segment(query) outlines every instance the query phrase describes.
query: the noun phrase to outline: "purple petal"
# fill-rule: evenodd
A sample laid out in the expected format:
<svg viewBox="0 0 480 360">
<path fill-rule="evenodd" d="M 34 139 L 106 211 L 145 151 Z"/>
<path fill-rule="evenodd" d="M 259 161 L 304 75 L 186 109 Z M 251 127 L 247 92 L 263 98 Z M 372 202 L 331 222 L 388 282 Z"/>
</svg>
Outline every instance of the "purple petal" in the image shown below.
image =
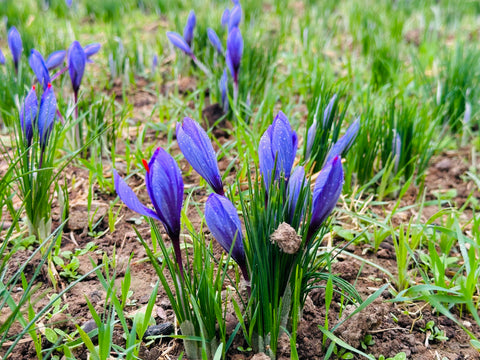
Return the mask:
<svg viewBox="0 0 480 360">
<path fill-rule="evenodd" d="M 327 124 L 327 120 L 330 118 L 332 110 L 337 98 L 337 94 L 334 94 L 331 98 L 327 106 L 324 111 L 323 124 L 324 128 L 325 128 Z"/>
<path fill-rule="evenodd" d="M 310 158 L 315 140 L 317 128 L 317 122 L 315 119 L 308 131 L 305 158 L 306 159 Z"/>
<path fill-rule="evenodd" d="M 184 186 L 179 167 L 171 155 L 161 148 L 157 148 L 149 163 L 146 178 L 146 187 L 153 205 L 159 218 L 163 224 L 168 235 L 174 241 L 179 240 L 181 225 L 181 211 L 183 203 Z"/>
<path fill-rule="evenodd" d="M 173 45 L 181 50 L 190 56 L 193 56 L 193 53 L 190 47 L 183 38 L 182 36 L 175 32 L 166 32 L 167 36 L 170 41 Z"/>
<path fill-rule="evenodd" d="M 72 0 L 65 0 L 67 6 L 70 7 L 71 7 L 72 3 Z"/>
<path fill-rule="evenodd" d="M 23 49 L 23 46 L 21 37 L 16 27 L 12 26 L 9 31 L 8 34 L 8 44 L 11 51 L 14 62 L 16 68 L 18 68 L 18 64 L 20 60 Z"/>
<path fill-rule="evenodd" d="M 43 149 L 47 142 L 53 126 L 56 114 L 57 107 L 57 103 L 53 89 L 50 83 L 49 83 L 41 98 L 39 111 L 38 116 L 38 128 L 40 140 L 40 144 Z"/>
<path fill-rule="evenodd" d="M 230 11 L 227 7 L 227 9 L 225 9 L 222 15 L 221 21 L 221 25 L 224 27 L 228 24 L 230 16 Z"/>
<path fill-rule="evenodd" d="M 237 211 L 233 204 L 226 197 L 213 193 L 212 193 L 207 200 L 205 210 L 205 219 L 208 227 L 213 236 L 228 254 L 231 249 L 231 256 L 241 267 L 245 266 L 246 261 L 243 243 L 241 224 Z M 235 239 L 235 241 L 232 251 L 232 244 Z"/>
<path fill-rule="evenodd" d="M 20 111 L 20 118 L 21 126 L 24 136 L 26 140 L 27 146 L 30 146 L 33 136 L 33 125 L 37 116 L 38 112 L 38 101 L 35 89 L 35 86 L 32 86 L 25 99 Z"/>
<path fill-rule="evenodd" d="M 333 210 L 340 196 L 344 181 L 344 175 L 340 157 L 336 156 L 323 167 L 316 181 L 313 193 L 312 206 L 312 216 L 310 224 L 309 233 L 315 233 L 321 225 Z"/>
<path fill-rule="evenodd" d="M 220 81 L 221 99 L 224 112 L 228 111 L 229 102 L 228 104 L 228 93 L 227 95 L 228 89 L 228 81 L 227 72 L 225 68 L 224 70 Z"/>
<path fill-rule="evenodd" d="M 218 36 L 214 30 L 210 28 L 207 29 L 207 34 L 211 44 L 213 45 L 219 54 L 223 55 L 223 47 L 221 42 Z"/>
<path fill-rule="evenodd" d="M 292 221 L 295 211 L 300 193 L 306 184 L 307 184 L 305 175 L 305 171 L 303 166 L 298 166 L 294 171 L 291 176 L 288 183 L 287 190 L 287 194 L 289 201 L 288 206 L 289 210 L 290 222 Z M 301 211 L 302 217 L 304 213 L 306 206 L 306 202 L 304 202 L 303 207 Z"/>
<path fill-rule="evenodd" d="M 196 19 L 195 12 L 192 10 L 189 14 L 187 21 L 187 22 L 184 28 L 183 37 L 186 43 L 191 47 L 194 35 L 194 29 L 196 25 Z"/>
<path fill-rule="evenodd" d="M 178 144 L 184 156 L 191 166 L 203 177 L 216 193 L 222 195 L 224 194 L 222 181 L 216 158 L 216 155 L 211 142 L 209 139 L 207 134 L 198 123 L 187 117 L 185 117 L 182 123 L 177 123 L 176 134 Z"/>
<path fill-rule="evenodd" d="M 239 81 L 238 80 L 238 74 L 240 66 L 241 59 L 243 54 L 243 39 L 240 31 L 238 28 L 234 28 L 229 34 L 227 41 L 227 65 L 235 82 Z"/>
<path fill-rule="evenodd" d="M 342 156 L 351 146 L 355 140 L 357 135 L 360 128 L 360 121 L 358 117 L 349 127 L 344 135 L 334 144 L 329 153 L 327 157 L 327 162 L 334 158 L 336 156 Z"/>
<path fill-rule="evenodd" d="M 5 63 L 5 57 L 2 51 L 1 50 L 0 48 L 0 65 L 4 65 Z"/>
<path fill-rule="evenodd" d="M 138 198 L 133 191 L 125 182 L 119 175 L 115 169 L 113 170 L 114 176 L 114 181 L 115 189 L 117 193 L 120 198 L 128 208 L 136 212 L 141 215 L 147 216 L 155 219 L 160 220 L 158 216 L 155 212 L 144 205 L 140 202 Z"/>
<path fill-rule="evenodd" d="M 282 172 L 287 180 L 290 176 L 291 170 L 295 159 L 298 141 L 297 136 L 295 131 L 293 131 L 286 115 L 281 110 L 277 115 L 272 125 L 272 143 L 271 147 L 273 156 L 277 158 L 276 179 Z"/>
<path fill-rule="evenodd" d="M 36 76 L 39 83 L 46 89 L 49 82 L 50 82 L 50 78 L 48 70 L 42 55 L 36 50 L 32 48 L 31 53 L 29 60 L 29 64 Z"/>
<path fill-rule="evenodd" d="M 46 61 L 46 66 L 49 71 L 59 67 L 63 64 L 65 57 L 67 52 L 64 50 L 59 50 L 50 54 L 47 60 Z"/>
<path fill-rule="evenodd" d="M 270 125 L 261 137 L 258 150 L 259 162 L 260 171 L 264 180 L 265 186 L 268 191 L 271 184 L 272 179 L 271 178 L 272 174 L 275 164 L 275 159 L 272 153 L 272 149 L 271 145 L 272 139 L 272 125 Z"/>
<path fill-rule="evenodd" d="M 229 19 L 228 26 L 229 31 L 231 31 L 235 28 L 239 28 L 238 27 L 241 21 L 242 15 L 242 10 L 241 6 L 237 4 L 238 5 L 235 5 L 230 13 Z"/>
<path fill-rule="evenodd" d="M 87 58 L 88 59 L 92 56 L 98 53 L 101 48 L 101 45 L 98 43 L 93 43 L 88 45 L 87 44 L 84 48 L 84 51 Z"/>
<path fill-rule="evenodd" d="M 77 94 L 82 80 L 85 68 L 86 60 L 86 56 L 83 48 L 78 41 L 74 41 L 71 45 L 68 54 L 68 62 L 69 72 L 73 89 L 75 94 Z"/>
<path fill-rule="evenodd" d="M 393 129 L 392 153 L 392 157 L 394 160 L 394 172 L 397 174 L 401 156 L 402 143 L 400 135 L 396 129 Z"/>
</svg>

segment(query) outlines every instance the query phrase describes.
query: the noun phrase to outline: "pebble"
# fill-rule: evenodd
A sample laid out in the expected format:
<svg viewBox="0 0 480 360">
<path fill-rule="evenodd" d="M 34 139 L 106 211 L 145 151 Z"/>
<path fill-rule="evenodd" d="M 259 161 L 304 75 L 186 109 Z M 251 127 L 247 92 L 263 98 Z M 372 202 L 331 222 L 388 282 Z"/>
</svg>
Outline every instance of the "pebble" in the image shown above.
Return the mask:
<svg viewBox="0 0 480 360">
<path fill-rule="evenodd" d="M 144 334 L 143 338 L 144 340 L 148 337 L 152 336 L 169 335 L 173 333 L 174 333 L 174 327 L 172 323 L 171 322 L 168 322 L 157 325 L 152 325 L 148 327 Z"/>
</svg>

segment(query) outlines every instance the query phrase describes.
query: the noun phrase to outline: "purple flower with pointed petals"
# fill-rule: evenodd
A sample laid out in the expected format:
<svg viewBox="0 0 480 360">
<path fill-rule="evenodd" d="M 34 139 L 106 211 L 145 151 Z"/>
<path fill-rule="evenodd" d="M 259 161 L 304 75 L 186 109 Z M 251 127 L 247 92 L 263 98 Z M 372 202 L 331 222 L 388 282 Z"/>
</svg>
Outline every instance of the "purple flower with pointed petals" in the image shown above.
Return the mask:
<svg viewBox="0 0 480 360">
<path fill-rule="evenodd" d="M 227 39 L 227 43 L 226 62 L 232 76 L 235 84 L 238 84 L 238 76 L 240 65 L 241 60 L 243 53 L 243 39 L 240 31 L 236 26 L 229 34 Z"/>
<path fill-rule="evenodd" d="M 360 121 L 358 117 L 349 127 L 346 132 L 333 146 L 328 154 L 326 162 L 330 161 L 332 159 L 336 156 L 342 156 L 351 146 L 355 140 L 356 137 L 360 128 Z"/>
<path fill-rule="evenodd" d="M 262 174 L 267 190 L 272 182 L 272 173 L 274 170 L 274 180 L 278 180 L 282 174 L 288 181 L 295 158 L 297 149 L 298 141 L 296 133 L 292 128 L 285 114 L 280 111 L 275 118 L 273 122 L 264 133 L 260 141 L 258 150 L 260 170 Z M 276 169 L 274 169 L 276 163 Z"/>
<path fill-rule="evenodd" d="M 233 8 L 230 13 L 228 25 L 228 30 L 231 31 L 235 28 L 239 28 L 238 27 L 241 21 L 242 15 L 242 10 L 241 6 L 237 4 Z"/>
<path fill-rule="evenodd" d="M 147 172 L 145 178 L 147 191 L 153 206 L 154 210 L 151 209 L 142 204 L 132 190 L 119 175 L 114 169 L 114 181 L 117 194 L 127 207 L 141 215 L 147 216 L 161 221 L 165 229 L 173 244 L 177 261 L 183 276 L 183 269 L 182 260 L 179 242 L 181 227 L 181 211 L 183 203 L 184 186 L 179 167 L 171 155 L 169 155 L 163 148 L 158 148 L 153 155 L 149 162 L 145 160 L 142 161 Z"/>
<path fill-rule="evenodd" d="M 25 99 L 20 111 L 20 120 L 22 131 L 28 147 L 30 146 L 32 141 L 33 135 L 33 125 L 37 116 L 38 110 L 38 101 L 34 85 L 30 90 L 25 98 Z"/>
<path fill-rule="evenodd" d="M 5 63 L 5 57 L 2 51 L 1 50 L 0 48 L 0 65 L 4 65 Z"/>
<path fill-rule="evenodd" d="M 221 99 L 224 113 L 228 111 L 229 104 L 228 101 L 228 93 L 227 95 L 228 89 L 228 81 L 227 72 L 225 68 L 222 75 L 220 81 Z"/>
<path fill-rule="evenodd" d="M 333 108 L 337 98 L 337 94 L 334 94 L 331 98 L 327 106 L 324 111 L 323 124 L 324 128 L 326 127 L 328 119 L 330 118 Z"/>
<path fill-rule="evenodd" d="M 50 134 L 52 130 L 56 114 L 57 107 L 57 103 L 53 89 L 49 82 L 41 98 L 39 111 L 37 123 L 38 127 L 40 143 L 42 149 L 44 149 L 48 140 Z"/>
<path fill-rule="evenodd" d="M 63 64 L 65 57 L 67 52 L 64 50 L 59 50 L 50 54 L 48 58 L 45 63 L 48 70 L 50 71 L 59 67 Z"/>
<path fill-rule="evenodd" d="M 50 81 L 49 71 L 48 70 L 43 57 L 36 49 L 31 49 L 31 54 L 29 58 L 29 64 L 36 76 L 39 83 L 46 89 Z"/>
<path fill-rule="evenodd" d="M 71 80 L 72 86 L 75 96 L 75 103 L 77 102 L 78 92 L 80 87 L 84 72 L 85 68 L 86 58 L 85 52 L 83 48 L 78 41 L 74 41 L 71 45 L 68 54 L 68 62 L 69 72 Z"/>
<path fill-rule="evenodd" d="M 211 44 L 212 44 L 217 51 L 220 55 L 223 55 L 223 47 L 221 42 L 218 36 L 214 30 L 210 28 L 207 29 L 207 34 Z"/>
<path fill-rule="evenodd" d="M 317 122 L 315 119 L 310 127 L 309 127 L 307 135 L 306 146 L 305 159 L 309 159 L 310 158 L 315 139 L 317 130 Z"/>
<path fill-rule="evenodd" d="M 244 250 L 241 223 L 236 209 L 229 199 L 223 196 L 213 193 L 207 199 L 205 210 L 205 219 L 208 227 L 213 236 L 224 249 L 227 253 L 231 253 L 231 257 L 237 262 L 243 274 L 244 278 L 248 281 L 249 278 L 247 269 L 246 258 Z"/>
<path fill-rule="evenodd" d="M 309 241 L 329 215 L 334 208 L 340 196 L 344 181 L 344 175 L 340 156 L 336 156 L 326 164 L 320 172 L 315 184 L 313 192 L 312 207 L 312 215 L 307 237 L 307 241 Z"/>
<path fill-rule="evenodd" d="M 194 35 L 194 29 L 196 25 L 196 19 L 195 12 L 192 10 L 189 14 L 186 25 L 185 25 L 183 33 L 183 37 L 186 43 L 191 47 Z"/>
<path fill-rule="evenodd" d="M 299 196 L 302 190 L 307 184 L 305 174 L 305 170 L 303 166 L 296 167 L 291 176 L 288 183 L 287 189 L 288 207 L 290 223 L 292 222 L 297 204 Z M 305 211 L 307 203 L 305 201 L 301 210 L 302 218 Z"/>
<path fill-rule="evenodd" d="M 228 24 L 230 16 L 230 11 L 227 7 L 227 9 L 225 9 L 222 15 L 221 22 L 222 27 L 224 27 Z"/>
<path fill-rule="evenodd" d="M 393 129 L 392 153 L 392 156 L 394 160 L 394 172 L 397 174 L 401 156 L 402 143 L 400 135 L 396 129 Z"/>
<path fill-rule="evenodd" d="M 20 35 L 18 31 L 15 26 L 12 26 L 9 31 L 8 34 L 8 44 L 11 51 L 15 67 L 15 70 L 18 71 L 18 65 L 22 54 L 23 48 L 22 40 Z"/>
<path fill-rule="evenodd" d="M 223 185 L 218 166 L 215 152 L 206 132 L 197 122 L 185 116 L 183 122 L 177 123 L 176 134 L 178 144 L 184 156 L 189 163 L 207 182 L 217 194 L 224 195 Z"/>
<path fill-rule="evenodd" d="M 98 53 L 101 48 L 101 45 L 98 43 L 91 43 L 93 44 L 86 45 L 84 48 L 85 55 L 87 60 L 87 62 L 91 63 L 93 62 L 90 58 L 94 55 Z"/>
<path fill-rule="evenodd" d="M 182 36 L 175 32 L 166 32 L 167 36 L 170 41 L 173 45 L 181 50 L 186 54 L 191 57 L 193 57 L 193 53 L 190 47 Z"/>
</svg>

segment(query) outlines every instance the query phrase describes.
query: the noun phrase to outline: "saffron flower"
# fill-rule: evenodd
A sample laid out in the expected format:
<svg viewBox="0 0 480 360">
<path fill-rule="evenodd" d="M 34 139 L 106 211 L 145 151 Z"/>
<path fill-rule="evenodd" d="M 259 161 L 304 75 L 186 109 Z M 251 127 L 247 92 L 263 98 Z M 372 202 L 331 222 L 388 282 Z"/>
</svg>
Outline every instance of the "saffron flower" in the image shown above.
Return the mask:
<svg viewBox="0 0 480 360">
<path fill-rule="evenodd" d="M 187 44 L 191 47 L 194 35 L 194 29 L 196 25 L 196 19 L 195 12 L 192 10 L 189 14 L 186 25 L 185 25 L 183 34 L 183 38 Z"/>
<path fill-rule="evenodd" d="M 181 211 L 183 203 L 184 186 L 179 167 L 171 155 L 161 148 L 157 148 L 149 162 L 145 160 L 142 161 L 147 173 L 145 178 L 147 191 L 154 209 L 154 211 L 141 203 L 133 191 L 118 174 L 114 169 L 114 183 L 117 194 L 127 207 L 141 215 L 147 216 L 160 221 L 163 225 L 172 242 L 178 264 L 183 275 L 183 267 L 179 241 L 180 237 L 181 223 Z"/>
<path fill-rule="evenodd" d="M 5 63 L 5 57 L 2 51 L 1 50 L 0 48 L 0 65 L 4 65 Z"/>
<path fill-rule="evenodd" d="M 260 170 L 262 174 L 267 190 L 272 182 L 272 172 L 274 175 L 274 180 L 278 180 L 282 174 L 288 181 L 296 154 L 298 142 L 297 134 L 292 128 L 285 114 L 281 110 L 275 118 L 273 122 L 268 128 L 262 136 L 260 141 L 258 150 Z"/>
<path fill-rule="evenodd" d="M 307 237 L 308 241 L 315 233 L 333 210 L 340 196 L 344 181 L 344 175 L 340 156 L 336 156 L 326 164 L 320 172 L 315 183 L 312 201 L 312 215 Z"/>
<path fill-rule="evenodd" d="M 8 34 L 7 39 L 9 47 L 11 51 L 14 63 L 16 73 L 17 71 L 18 73 L 18 67 L 23 49 L 23 46 L 21 37 L 18 31 L 15 26 L 12 26 L 9 31 Z"/>
<path fill-rule="evenodd" d="M 235 84 L 238 86 L 238 76 L 240 65 L 241 60 L 243 53 L 243 39 L 240 30 L 236 27 L 232 30 L 231 30 L 227 39 L 227 43 L 226 62 L 231 74 Z"/>
<path fill-rule="evenodd" d="M 335 104 L 337 98 L 337 94 L 334 94 L 331 98 L 327 106 L 324 111 L 323 123 L 324 127 L 327 125 L 327 121 L 330 119 L 334 104 Z"/>
<path fill-rule="evenodd" d="M 38 101 L 35 88 L 35 84 L 30 90 L 25 98 L 25 99 L 20 111 L 20 119 L 21 127 L 28 148 L 31 145 L 33 136 L 33 125 L 37 116 L 38 110 Z"/>
<path fill-rule="evenodd" d="M 228 25 L 230 16 L 230 11 L 227 7 L 222 14 L 221 23 L 222 27 L 226 27 L 224 26 Z"/>
<path fill-rule="evenodd" d="M 67 52 L 64 50 L 59 50 L 50 54 L 45 63 L 48 70 L 50 71 L 59 67 L 63 64 L 65 57 Z"/>
<path fill-rule="evenodd" d="M 207 34 L 210 42 L 221 56 L 224 52 L 222 44 L 218 36 L 214 30 L 210 28 L 207 29 Z"/>
<path fill-rule="evenodd" d="M 239 266 L 244 276 L 245 280 L 249 280 L 243 242 L 241 223 L 236 209 L 229 199 L 218 194 L 212 193 L 207 200 L 205 208 L 205 219 L 208 227 L 213 236 L 224 249 L 227 253 L 231 253 L 231 256 Z"/>
<path fill-rule="evenodd" d="M 220 195 L 224 195 L 223 185 L 218 166 L 215 152 L 206 132 L 197 122 L 185 116 L 183 122 L 177 123 L 176 134 L 178 144 L 184 156 L 189 163 L 207 182 L 216 193 Z"/>
<path fill-rule="evenodd" d="M 182 36 L 175 32 L 166 32 L 168 38 L 173 45 L 181 50 L 187 55 L 191 57 L 194 57 L 193 52 L 188 44 Z"/>
<path fill-rule="evenodd" d="M 86 45 L 84 48 L 84 50 L 87 62 L 91 63 L 93 62 L 90 58 L 94 55 L 98 53 L 101 47 L 102 46 L 98 43 L 91 43 L 93 44 Z"/>
<path fill-rule="evenodd" d="M 317 118 L 317 114 L 315 114 L 314 120 L 308 131 L 307 135 L 306 148 L 305 158 L 307 159 L 311 157 L 312 150 L 316 135 L 318 123 Z M 324 111 L 323 120 L 322 124 L 324 129 L 328 126 L 327 121 L 330 119 L 334 104 L 337 98 L 337 94 L 334 94 L 331 98 L 327 106 Z"/>
<path fill-rule="evenodd" d="M 222 75 L 222 76 L 220 80 L 221 100 L 223 108 L 223 111 L 226 113 L 228 110 L 229 105 L 228 101 L 228 97 L 227 93 L 228 89 L 228 85 L 227 80 L 228 82 L 227 72 L 225 68 Z"/>
<path fill-rule="evenodd" d="M 307 183 L 305 174 L 305 170 L 303 166 L 298 166 L 293 172 L 289 180 L 287 188 L 288 208 L 289 218 L 291 223 L 293 219 L 297 205 L 299 196 L 302 190 Z M 306 204 L 306 200 L 301 211 L 302 217 L 305 211 Z"/>
<path fill-rule="evenodd" d="M 80 87 L 84 72 L 85 68 L 86 58 L 85 52 L 83 48 L 78 41 L 74 41 L 71 45 L 68 54 L 68 64 L 70 77 L 75 98 L 75 103 L 77 103 L 78 96 L 78 92 Z"/>
<path fill-rule="evenodd" d="M 52 86 L 49 82 L 41 98 L 39 111 L 38 114 L 38 123 L 37 123 L 41 148 L 44 149 L 48 141 L 48 139 L 52 130 L 56 114 L 57 106 L 57 102 L 53 90 Z"/>
<path fill-rule="evenodd" d="M 238 27 L 241 21 L 242 15 L 242 10 L 241 6 L 238 4 L 234 6 L 229 15 L 228 26 L 228 30 L 231 31 L 235 28 L 239 28 Z"/>
<path fill-rule="evenodd" d="M 36 50 L 32 48 L 31 54 L 29 58 L 29 64 L 36 76 L 39 83 L 46 89 L 48 84 L 50 83 L 50 79 L 49 72 L 46 65 L 45 61 L 42 55 Z"/>
<path fill-rule="evenodd" d="M 337 156 L 342 156 L 351 146 L 355 140 L 357 135 L 360 128 L 360 120 L 358 117 L 348 128 L 346 132 L 333 146 L 328 154 L 326 162 L 330 161 L 332 159 Z"/>
<path fill-rule="evenodd" d="M 394 172 L 397 174 L 401 156 L 402 143 L 401 138 L 399 132 L 394 129 L 393 130 L 392 153 L 392 156 L 394 160 Z"/>
</svg>

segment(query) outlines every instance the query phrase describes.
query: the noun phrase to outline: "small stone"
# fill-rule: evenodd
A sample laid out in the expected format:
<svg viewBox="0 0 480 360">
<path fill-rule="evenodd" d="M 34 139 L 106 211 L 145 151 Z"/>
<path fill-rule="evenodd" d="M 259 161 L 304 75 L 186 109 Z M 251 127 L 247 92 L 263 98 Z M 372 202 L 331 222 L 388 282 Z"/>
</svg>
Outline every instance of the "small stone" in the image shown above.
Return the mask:
<svg viewBox="0 0 480 360">
<path fill-rule="evenodd" d="M 173 333 L 174 333 L 174 327 L 172 323 L 171 322 L 168 322 L 157 325 L 152 325 L 148 327 L 144 334 L 143 338 L 144 340 L 148 337 L 153 336 L 169 335 Z"/>
<path fill-rule="evenodd" d="M 271 234 L 270 239 L 272 243 L 276 243 L 282 251 L 288 254 L 295 254 L 299 249 L 302 242 L 302 239 L 290 225 L 284 222 L 279 225 L 279 227 Z"/>
<path fill-rule="evenodd" d="M 264 353 L 262 352 L 260 353 L 258 353 L 254 355 L 251 359 L 252 360 L 270 360 L 270 357 Z"/>
<path fill-rule="evenodd" d="M 95 321 L 93 319 L 89 319 L 91 320 L 86 321 L 81 327 L 87 334 L 92 331 L 96 329 L 97 329 L 97 325 Z"/>
</svg>

